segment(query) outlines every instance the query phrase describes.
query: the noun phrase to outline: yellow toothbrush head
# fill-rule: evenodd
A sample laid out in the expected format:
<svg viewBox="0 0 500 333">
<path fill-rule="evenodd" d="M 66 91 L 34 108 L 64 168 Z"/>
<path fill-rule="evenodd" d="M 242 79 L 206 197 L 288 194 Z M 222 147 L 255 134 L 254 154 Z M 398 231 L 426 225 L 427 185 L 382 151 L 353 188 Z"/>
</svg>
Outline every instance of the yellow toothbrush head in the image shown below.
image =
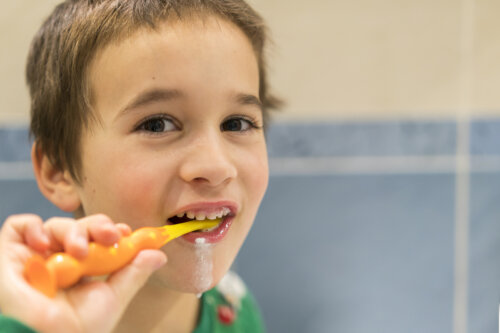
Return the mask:
<svg viewBox="0 0 500 333">
<path fill-rule="evenodd" d="M 172 240 L 190 232 L 203 229 L 209 229 L 214 227 L 218 225 L 221 221 L 221 219 L 215 219 L 217 220 L 192 221 L 176 224 L 164 226 L 164 227 L 167 232 L 169 236 L 168 241 Z"/>
</svg>

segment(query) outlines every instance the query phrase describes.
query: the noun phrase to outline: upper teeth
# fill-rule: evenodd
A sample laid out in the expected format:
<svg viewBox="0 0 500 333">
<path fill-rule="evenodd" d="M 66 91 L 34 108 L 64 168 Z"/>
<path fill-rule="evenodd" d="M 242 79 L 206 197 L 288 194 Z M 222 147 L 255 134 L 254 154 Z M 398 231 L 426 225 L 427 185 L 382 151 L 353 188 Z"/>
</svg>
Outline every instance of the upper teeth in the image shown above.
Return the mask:
<svg viewBox="0 0 500 333">
<path fill-rule="evenodd" d="M 214 220 L 220 218 L 229 214 L 230 213 L 230 209 L 226 207 L 222 207 L 219 211 L 209 213 L 203 212 L 198 212 L 196 213 L 192 211 L 189 211 L 177 214 L 177 217 L 181 218 L 185 216 L 186 215 L 188 219 L 205 220 L 205 219 Z"/>
</svg>

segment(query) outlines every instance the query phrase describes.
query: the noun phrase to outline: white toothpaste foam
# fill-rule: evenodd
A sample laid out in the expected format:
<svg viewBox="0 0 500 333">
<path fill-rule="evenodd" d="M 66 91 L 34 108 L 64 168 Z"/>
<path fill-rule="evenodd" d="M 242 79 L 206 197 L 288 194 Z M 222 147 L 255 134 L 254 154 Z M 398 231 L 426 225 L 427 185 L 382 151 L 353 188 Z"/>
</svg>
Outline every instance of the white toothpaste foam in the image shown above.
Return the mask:
<svg viewBox="0 0 500 333">
<path fill-rule="evenodd" d="M 212 244 L 207 244 L 205 238 L 200 237 L 195 240 L 196 270 L 194 276 L 194 283 L 197 289 L 201 291 L 206 291 L 211 287 L 212 281 L 213 262 L 212 259 Z"/>
<path fill-rule="evenodd" d="M 195 240 L 196 245 L 197 244 L 204 244 L 206 243 L 206 239 L 202 237 L 198 238 Z"/>
</svg>

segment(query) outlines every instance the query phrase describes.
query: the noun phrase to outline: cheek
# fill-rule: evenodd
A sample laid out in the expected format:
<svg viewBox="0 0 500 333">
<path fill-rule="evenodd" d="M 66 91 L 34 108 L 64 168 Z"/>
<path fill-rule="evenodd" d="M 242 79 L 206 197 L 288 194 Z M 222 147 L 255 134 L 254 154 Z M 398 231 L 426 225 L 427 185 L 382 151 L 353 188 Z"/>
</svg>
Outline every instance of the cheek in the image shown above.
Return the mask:
<svg viewBox="0 0 500 333">
<path fill-rule="evenodd" d="M 154 176 L 149 173 L 151 172 L 145 171 L 141 172 L 132 168 L 123 168 L 111 181 L 110 186 L 112 186 L 115 197 L 121 198 L 124 204 L 129 204 L 133 203 L 136 205 L 148 200 L 147 199 L 153 194 L 154 188 Z"/>
<path fill-rule="evenodd" d="M 109 155 L 98 168 L 96 164 L 88 169 L 88 179 L 92 179 L 92 183 L 88 183 L 85 189 L 85 198 L 88 204 L 88 208 L 84 206 L 87 214 L 96 213 L 104 213 L 115 219 L 119 219 L 122 221 L 134 220 L 152 213 L 156 210 L 154 206 L 158 199 L 158 189 L 166 185 L 161 183 L 162 180 L 158 165 L 156 167 L 143 163 L 139 163 L 129 158 L 119 158 L 115 155 Z"/>
<path fill-rule="evenodd" d="M 153 168 L 149 167 L 150 168 L 130 163 L 125 163 L 115 173 L 110 179 L 110 183 L 115 187 L 115 191 L 125 196 L 140 197 L 151 192 L 154 187 L 156 181 L 159 181 L 158 176 Z"/>
<path fill-rule="evenodd" d="M 269 175 L 269 169 L 268 164 L 267 155 L 264 150 L 264 153 L 260 152 L 256 154 L 254 159 L 247 159 L 243 161 L 245 162 L 242 167 L 244 171 L 244 176 L 246 187 L 246 191 L 248 196 L 254 204 L 259 204 L 263 197 L 268 185 Z"/>
</svg>

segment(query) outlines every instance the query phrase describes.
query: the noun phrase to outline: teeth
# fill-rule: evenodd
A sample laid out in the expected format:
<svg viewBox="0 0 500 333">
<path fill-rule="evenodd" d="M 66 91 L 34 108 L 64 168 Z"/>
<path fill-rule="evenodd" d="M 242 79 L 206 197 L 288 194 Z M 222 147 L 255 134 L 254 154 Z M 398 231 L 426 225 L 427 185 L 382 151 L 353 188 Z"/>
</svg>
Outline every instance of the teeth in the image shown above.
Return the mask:
<svg viewBox="0 0 500 333">
<path fill-rule="evenodd" d="M 195 220 L 205 220 L 206 216 L 205 214 L 201 213 L 197 214 L 196 214 L 195 218 L 197 219 Z"/>
<path fill-rule="evenodd" d="M 185 216 L 190 219 L 194 219 L 199 220 L 199 221 L 208 219 L 209 220 L 213 220 L 221 218 L 227 215 L 231 212 L 229 208 L 225 207 L 224 207 L 217 212 L 213 212 L 208 214 L 204 212 L 202 212 L 196 213 L 192 211 L 182 212 L 184 213 L 179 213 L 175 216 L 181 218 Z"/>
<path fill-rule="evenodd" d="M 213 213 L 209 215 L 206 217 L 210 220 L 214 220 L 219 217 L 221 217 L 217 215 L 219 214 Z"/>
</svg>

